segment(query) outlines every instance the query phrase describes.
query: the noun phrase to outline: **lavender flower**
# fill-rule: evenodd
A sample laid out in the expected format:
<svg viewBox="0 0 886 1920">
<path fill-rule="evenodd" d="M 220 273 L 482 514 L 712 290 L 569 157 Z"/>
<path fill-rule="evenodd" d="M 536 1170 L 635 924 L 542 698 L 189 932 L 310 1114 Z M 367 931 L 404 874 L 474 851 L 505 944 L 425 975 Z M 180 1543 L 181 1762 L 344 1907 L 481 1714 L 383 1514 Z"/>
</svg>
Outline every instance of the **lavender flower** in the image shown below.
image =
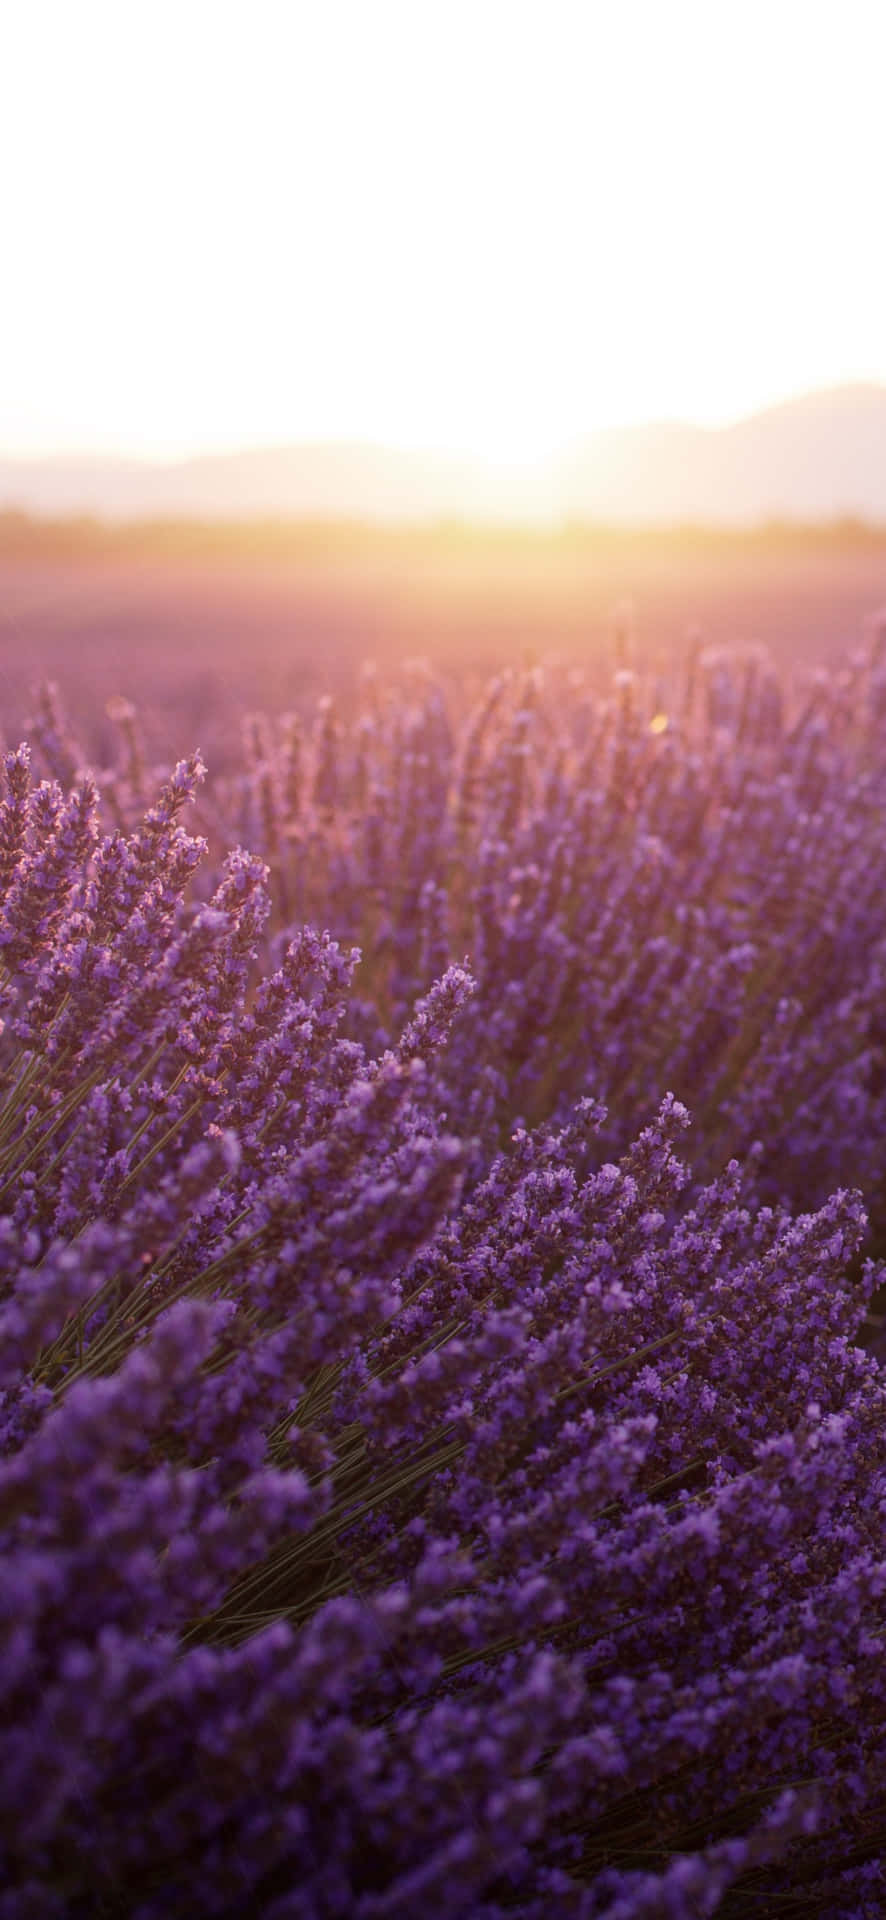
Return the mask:
<svg viewBox="0 0 886 1920">
<path fill-rule="evenodd" d="M 882 1903 L 886 1393 L 867 1315 L 884 1275 L 867 1250 L 883 1223 L 882 780 L 869 726 L 873 671 L 775 710 L 769 668 L 694 658 L 687 700 L 623 668 L 612 700 L 556 703 L 538 677 L 505 680 L 456 725 L 427 674 L 393 700 L 370 682 L 356 722 L 327 706 L 303 737 L 250 720 L 245 771 L 214 789 L 208 838 L 185 830 L 205 769 L 182 761 L 152 807 L 128 709 L 119 713 L 130 759 L 115 785 L 82 777 L 56 702 L 37 733 L 51 778 L 32 786 L 26 748 L 7 755 L 0 828 L 3 1025 L 0 1076 L 0 1915 L 318 1916 L 631 1920 L 665 1914 L 875 1914 Z M 293 901 L 317 924 L 286 924 Z"/>
</svg>

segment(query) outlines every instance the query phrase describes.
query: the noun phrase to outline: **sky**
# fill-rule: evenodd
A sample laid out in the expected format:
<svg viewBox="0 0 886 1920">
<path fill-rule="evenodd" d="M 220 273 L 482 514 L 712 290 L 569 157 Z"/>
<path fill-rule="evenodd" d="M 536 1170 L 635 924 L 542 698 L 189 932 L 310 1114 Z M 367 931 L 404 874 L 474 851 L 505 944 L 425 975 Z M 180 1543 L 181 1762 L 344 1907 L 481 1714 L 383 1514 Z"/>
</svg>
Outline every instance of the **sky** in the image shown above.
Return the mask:
<svg viewBox="0 0 886 1920">
<path fill-rule="evenodd" d="M 715 425 L 804 390 L 851 380 L 886 380 L 883 94 L 886 12 L 877 0 L 446 0 L 35 0 L 7 0 L 0 24 L 0 453 L 127 452 L 151 458 L 299 440 L 364 439 L 520 460 L 602 425 L 677 418 Z"/>
</svg>

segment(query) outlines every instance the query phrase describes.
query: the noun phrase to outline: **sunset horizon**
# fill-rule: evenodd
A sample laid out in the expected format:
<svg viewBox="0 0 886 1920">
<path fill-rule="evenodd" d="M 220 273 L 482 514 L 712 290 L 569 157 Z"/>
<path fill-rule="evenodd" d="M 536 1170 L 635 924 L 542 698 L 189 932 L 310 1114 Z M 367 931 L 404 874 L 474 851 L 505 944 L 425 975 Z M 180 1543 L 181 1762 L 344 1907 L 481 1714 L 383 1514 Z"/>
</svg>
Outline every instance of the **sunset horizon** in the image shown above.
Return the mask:
<svg viewBox="0 0 886 1920">
<path fill-rule="evenodd" d="M 82 461 L 117 461 L 147 466 L 177 466 L 208 459 L 299 449 L 359 449 L 459 458 L 489 467 L 533 466 L 568 447 L 598 435 L 676 428 L 715 435 L 767 415 L 840 397 L 886 394 L 886 371 L 882 376 L 858 374 L 778 393 L 729 414 L 706 417 L 675 410 L 581 421 L 550 440 L 511 452 L 446 440 L 344 430 L 290 432 L 233 439 L 208 437 L 199 442 L 156 445 L 94 441 L 36 444 L 0 444 L 0 461 L 62 463 Z"/>
<path fill-rule="evenodd" d="M 453 519 L 488 524 L 552 525 L 570 521 L 740 524 L 775 519 L 808 521 L 850 518 L 886 523 L 886 382 L 855 381 L 788 396 L 724 424 L 665 419 L 575 429 L 559 442 L 530 453 L 487 452 L 366 437 L 290 438 L 174 453 L 101 450 L 8 456 L 0 449 L 0 507 L 58 517 L 89 512 L 114 521 L 164 517 L 179 519 L 342 518 L 389 524 Z"/>
<path fill-rule="evenodd" d="M 610 9 L 553 0 L 546 10 L 456 0 L 444 10 L 395 0 L 330 0 L 327 6 L 259 4 L 248 32 L 237 12 L 161 0 L 144 18 L 104 0 L 33 0 L 4 28 L 0 161 L 23 190 L 7 197 L 3 246 L 7 288 L 0 333 L 9 378 L 0 394 L 0 449 L 7 458 L 87 455 L 167 460 L 274 445 L 356 442 L 521 464 L 595 431 L 678 422 L 717 429 L 810 390 L 886 379 L 886 264 L 870 237 L 879 229 L 881 15 L 861 0 L 847 0 L 840 37 L 793 0 L 774 10 L 754 0 L 734 19 L 693 0 L 666 10 L 638 0 Z"/>
</svg>

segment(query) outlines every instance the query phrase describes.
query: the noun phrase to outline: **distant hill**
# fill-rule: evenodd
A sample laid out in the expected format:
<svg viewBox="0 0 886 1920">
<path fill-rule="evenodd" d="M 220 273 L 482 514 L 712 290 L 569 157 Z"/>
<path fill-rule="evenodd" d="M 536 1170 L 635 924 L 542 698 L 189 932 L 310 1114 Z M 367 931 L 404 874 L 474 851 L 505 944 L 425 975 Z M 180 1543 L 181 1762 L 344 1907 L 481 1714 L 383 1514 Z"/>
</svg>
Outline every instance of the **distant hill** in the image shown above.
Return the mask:
<svg viewBox="0 0 886 1920">
<path fill-rule="evenodd" d="M 846 516 L 886 520 L 886 386 L 856 385 L 822 391 L 785 402 L 719 430 L 670 423 L 597 433 L 576 441 L 556 460 L 554 485 L 561 512 L 570 515 L 644 521 L 679 520 L 750 521 L 772 517 L 805 520 Z"/>
<path fill-rule="evenodd" d="M 599 431 L 574 440 L 544 461 L 520 466 L 429 452 L 415 452 L 358 442 L 273 447 L 164 463 L 71 455 L 43 460 L 0 459 L 0 509 L 12 507 L 42 515 L 93 514 L 113 520 L 172 517 L 235 519 L 266 517 L 362 518 L 381 521 L 477 520 L 585 520 L 647 524 L 679 521 L 741 523 L 771 518 L 810 520 L 849 517 L 886 522 L 886 386 L 858 384 L 821 391 L 772 407 L 725 428 L 706 429 L 673 422 Z"/>
</svg>

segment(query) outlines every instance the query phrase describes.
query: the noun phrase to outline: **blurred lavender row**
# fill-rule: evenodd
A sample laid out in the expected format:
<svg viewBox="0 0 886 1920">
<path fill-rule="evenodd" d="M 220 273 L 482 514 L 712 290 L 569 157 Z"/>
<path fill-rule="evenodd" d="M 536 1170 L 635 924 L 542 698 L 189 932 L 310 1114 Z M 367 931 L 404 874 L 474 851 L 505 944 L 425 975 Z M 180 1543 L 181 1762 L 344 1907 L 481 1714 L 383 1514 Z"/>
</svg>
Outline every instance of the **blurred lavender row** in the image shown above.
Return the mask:
<svg viewBox="0 0 886 1920">
<path fill-rule="evenodd" d="M 886 622 L 878 623 L 842 669 L 784 681 L 759 649 L 728 656 L 691 640 L 668 683 L 616 668 L 608 692 L 586 686 L 579 672 L 530 670 L 497 677 L 475 701 L 447 695 L 423 662 L 389 688 L 368 668 L 344 714 L 325 698 L 306 716 L 231 715 L 219 738 L 199 741 L 210 768 L 192 816 L 211 849 L 195 891 L 208 900 L 222 856 L 242 844 L 267 864 L 271 908 L 260 951 L 271 964 L 295 928 L 313 924 L 362 954 L 346 1031 L 376 1049 L 391 1043 L 415 1001 L 451 962 L 469 961 L 477 988 L 442 1063 L 448 1106 L 487 1146 L 503 1144 L 514 1121 L 558 1120 L 584 1092 L 607 1104 L 606 1150 L 622 1152 L 669 1086 L 693 1109 L 693 1163 L 705 1174 L 762 1141 L 772 1195 L 816 1205 L 836 1182 L 858 1182 L 886 1232 L 886 1061 L 882 987 L 886 929 Z M 108 703 L 117 745 L 96 773 L 104 822 L 128 830 L 168 768 L 145 767 L 139 716 L 124 698 Z M 66 784 L 85 763 L 52 691 L 45 688 L 28 730 L 48 772 Z"/>
</svg>

